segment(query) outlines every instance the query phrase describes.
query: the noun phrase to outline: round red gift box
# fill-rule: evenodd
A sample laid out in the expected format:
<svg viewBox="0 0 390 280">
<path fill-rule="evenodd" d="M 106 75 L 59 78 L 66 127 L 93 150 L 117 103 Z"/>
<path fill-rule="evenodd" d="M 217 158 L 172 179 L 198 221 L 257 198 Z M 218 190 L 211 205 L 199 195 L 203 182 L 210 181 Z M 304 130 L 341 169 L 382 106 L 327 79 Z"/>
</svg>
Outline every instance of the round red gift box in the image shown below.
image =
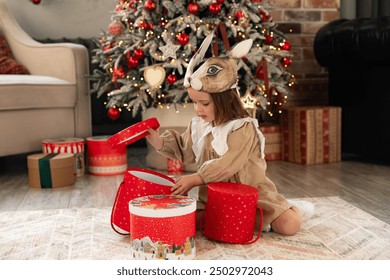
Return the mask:
<svg viewBox="0 0 390 280">
<path fill-rule="evenodd" d="M 85 172 L 84 149 L 85 140 L 81 138 L 58 138 L 54 139 L 46 139 L 42 140 L 42 147 L 43 153 L 47 154 L 54 153 L 73 153 L 75 157 L 75 173 L 77 177 L 82 176 Z"/>
<path fill-rule="evenodd" d="M 156 118 L 150 118 L 133 125 L 126 128 L 107 139 L 108 144 L 112 147 L 120 146 L 122 145 L 124 146 L 135 142 L 143 138 L 149 134 L 148 129 L 152 128 L 152 129 L 156 130 L 160 125 Z"/>
<path fill-rule="evenodd" d="M 262 213 L 261 209 L 257 204 L 259 193 L 258 189 L 244 184 L 224 182 L 216 182 L 208 184 L 207 195 L 208 196 L 205 211 L 205 216 L 204 235 L 211 239 L 223 242 L 239 244 L 251 243 L 257 240 L 261 233 L 261 227 L 257 239 L 253 239 L 257 208 L 261 216 L 261 220 L 260 225 L 262 225 Z"/>
<path fill-rule="evenodd" d="M 132 250 L 132 257 L 135 259 L 166 259 L 170 260 L 183 259 L 193 259 L 196 253 L 195 242 L 196 230 L 195 221 L 196 201 L 186 196 L 170 195 L 153 195 L 136 198 L 129 202 L 130 222 L 130 230 Z"/>
<path fill-rule="evenodd" d="M 128 205 L 129 201 L 135 198 L 150 195 L 171 194 L 171 188 L 175 182 L 173 179 L 165 175 L 155 171 L 142 168 L 128 168 L 125 173 L 123 181 L 117 192 L 116 198 L 113 207 L 111 221 L 113 227 L 118 233 L 127 234 L 130 232 L 130 217 L 128 213 Z"/>
<path fill-rule="evenodd" d="M 90 174 L 99 176 L 112 175 L 117 175 L 125 173 L 127 166 L 127 150 L 125 146 L 118 146 L 115 148 L 111 148 L 107 142 L 107 139 L 111 136 L 94 136 L 86 139 L 87 143 L 87 156 L 88 170 Z"/>
</svg>

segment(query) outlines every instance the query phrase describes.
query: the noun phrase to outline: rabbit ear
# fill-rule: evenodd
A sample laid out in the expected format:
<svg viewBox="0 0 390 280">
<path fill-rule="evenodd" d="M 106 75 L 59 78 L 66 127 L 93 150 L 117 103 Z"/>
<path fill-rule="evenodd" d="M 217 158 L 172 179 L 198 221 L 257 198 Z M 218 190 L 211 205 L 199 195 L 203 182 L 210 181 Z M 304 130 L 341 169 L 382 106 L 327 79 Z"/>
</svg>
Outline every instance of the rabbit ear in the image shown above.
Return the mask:
<svg viewBox="0 0 390 280">
<path fill-rule="evenodd" d="M 242 41 L 235 45 L 229 53 L 229 56 L 230 58 L 239 59 L 245 56 L 250 50 L 252 46 L 253 42 L 253 40 L 252 39 L 248 39 L 243 41 Z"/>
<path fill-rule="evenodd" d="M 194 68 L 202 61 L 212 41 L 212 40 L 214 33 L 212 32 L 206 37 L 197 51 L 191 59 L 188 65 L 184 79 L 184 84 L 185 88 L 190 86 L 189 78 L 193 73 Z"/>
</svg>

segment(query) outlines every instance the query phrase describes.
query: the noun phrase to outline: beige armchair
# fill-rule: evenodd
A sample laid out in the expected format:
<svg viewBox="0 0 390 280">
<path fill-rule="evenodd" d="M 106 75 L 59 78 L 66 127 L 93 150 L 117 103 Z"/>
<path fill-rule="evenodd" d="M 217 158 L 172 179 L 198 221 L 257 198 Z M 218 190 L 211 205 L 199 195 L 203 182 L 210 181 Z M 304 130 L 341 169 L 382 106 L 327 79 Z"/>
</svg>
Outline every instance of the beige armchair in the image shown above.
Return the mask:
<svg viewBox="0 0 390 280">
<path fill-rule="evenodd" d="M 27 153 L 41 150 L 41 140 L 46 138 L 69 137 L 79 137 L 84 138 L 92 135 L 90 100 L 88 81 L 84 76 L 89 73 L 88 64 L 88 53 L 86 48 L 81 45 L 68 43 L 48 44 L 42 44 L 36 41 L 23 31 L 10 13 L 5 4 L 0 0 L 0 32 L 5 38 L 17 62 L 25 66 L 29 71 L 31 75 L 10 75 L 6 74 L 0 75 L 0 157 L 10 155 Z"/>
</svg>

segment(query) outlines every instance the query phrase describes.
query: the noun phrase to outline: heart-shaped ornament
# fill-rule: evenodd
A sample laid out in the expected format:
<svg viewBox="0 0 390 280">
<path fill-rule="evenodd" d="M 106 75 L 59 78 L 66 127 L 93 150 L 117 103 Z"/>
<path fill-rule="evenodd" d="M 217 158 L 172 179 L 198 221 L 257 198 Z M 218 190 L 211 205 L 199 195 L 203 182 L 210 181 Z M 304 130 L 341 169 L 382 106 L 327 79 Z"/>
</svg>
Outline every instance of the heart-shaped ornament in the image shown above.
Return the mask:
<svg viewBox="0 0 390 280">
<path fill-rule="evenodd" d="M 152 88 L 156 88 L 160 86 L 164 81 L 166 73 L 164 68 L 162 66 L 156 65 L 155 66 L 151 66 L 144 69 L 144 78 L 148 85 Z"/>
</svg>

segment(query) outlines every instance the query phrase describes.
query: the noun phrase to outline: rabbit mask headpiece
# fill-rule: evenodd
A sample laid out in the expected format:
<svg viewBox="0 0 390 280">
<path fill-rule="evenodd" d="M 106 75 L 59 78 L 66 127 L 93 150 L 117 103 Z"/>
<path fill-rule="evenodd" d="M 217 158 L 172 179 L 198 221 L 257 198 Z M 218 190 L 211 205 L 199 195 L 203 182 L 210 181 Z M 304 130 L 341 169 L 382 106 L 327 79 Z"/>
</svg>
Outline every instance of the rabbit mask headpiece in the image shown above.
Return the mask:
<svg viewBox="0 0 390 280">
<path fill-rule="evenodd" d="M 205 38 L 200 47 L 191 59 L 188 65 L 184 79 L 184 87 L 191 87 L 196 90 L 206 92 L 211 94 L 226 91 L 226 90 L 236 88 L 238 80 L 237 67 L 239 59 L 245 56 L 250 50 L 253 42 L 252 39 L 248 39 L 241 42 L 234 46 L 227 56 L 223 57 L 212 57 L 208 59 L 194 72 L 193 71 L 195 67 L 201 63 L 207 50 L 211 43 L 213 36 L 213 32 Z"/>
</svg>

